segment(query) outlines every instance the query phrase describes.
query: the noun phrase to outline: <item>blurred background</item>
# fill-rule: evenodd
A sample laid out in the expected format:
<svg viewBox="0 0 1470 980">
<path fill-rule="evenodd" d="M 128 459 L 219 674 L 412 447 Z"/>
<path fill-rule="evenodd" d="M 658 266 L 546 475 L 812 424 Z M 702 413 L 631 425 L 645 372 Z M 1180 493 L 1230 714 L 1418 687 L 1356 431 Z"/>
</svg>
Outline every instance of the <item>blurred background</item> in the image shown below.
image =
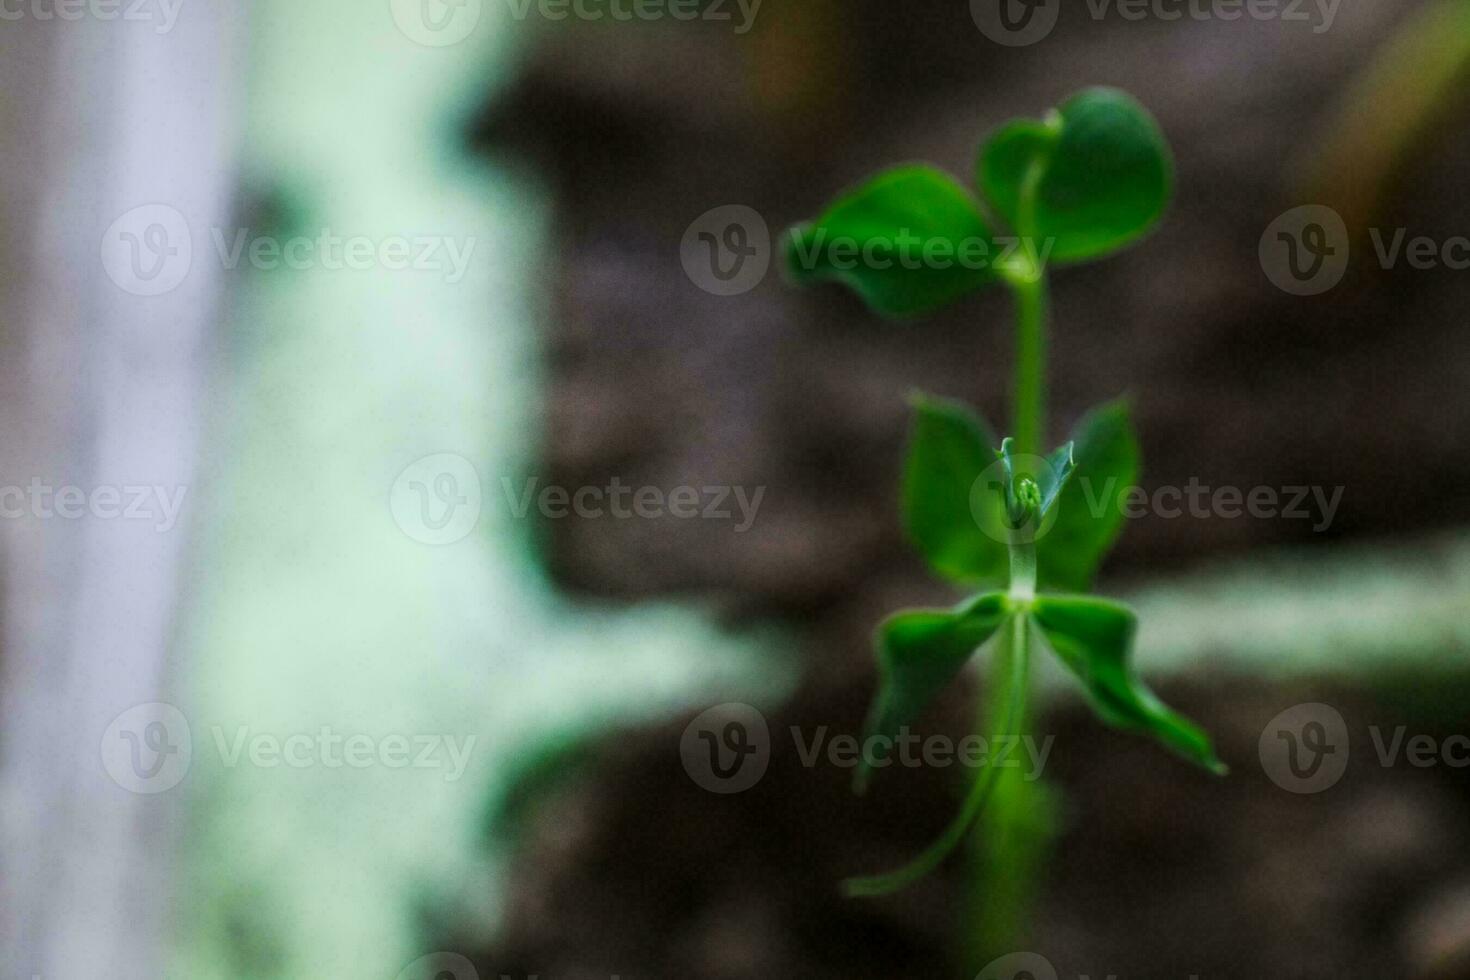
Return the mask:
<svg viewBox="0 0 1470 980">
<path fill-rule="evenodd" d="M 1023 4 L 858 0 L 313 0 L 19 0 L 0 7 L 0 943 L 3 977 L 382 978 L 1125 977 L 1470 978 L 1470 333 L 1469 5 L 1464 0 Z M 984 133 L 1096 83 L 1127 88 L 1155 114 L 1176 152 L 1177 197 L 1159 232 L 1123 255 L 1053 277 L 1052 438 L 1094 403 L 1129 394 L 1143 450 L 1143 488 L 1269 488 L 1283 505 L 1273 516 L 1151 508 L 1129 521 L 1098 585 L 1140 611 L 1138 665 L 1164 697 L 1209 728 L 1233 774 L 1220 781 L 1098 721 L 1061 677 L 1043 678 L 1046 799 L 1023 860 L 972 848 L 908 891 L 884 899 L 843 899 L 839 879 L 896 866 L 941 831 L 967 787 L 955 768 L 891 769 L 863 799 L 814 740 L 858 732 L 875 684 L 871 630 L 892 609 L 957 601 L 906 544 L 897 505 L 910 390 L 961 398 L 1002 420 L 1012 353 L 1009 299 L 990 291 L 913 322 L 881 322 L 844 289 L 792 289 L 770 257 L 781 231 L 884 165 L 924 159 L 966 178 Z M 1323 278 L 1292 277 L 1274 231 L 1309 204 L 1334 249 Z M 757 735 L 757 770 L 731 784 L 697 737 L 736 715 Z M 959 738 L 972 729 L 980 682 L 967 677 L 923 717 L 923 733 Z M 711 276 L 699 236 L 740 221 L 752 273 Z"/>
</svg>

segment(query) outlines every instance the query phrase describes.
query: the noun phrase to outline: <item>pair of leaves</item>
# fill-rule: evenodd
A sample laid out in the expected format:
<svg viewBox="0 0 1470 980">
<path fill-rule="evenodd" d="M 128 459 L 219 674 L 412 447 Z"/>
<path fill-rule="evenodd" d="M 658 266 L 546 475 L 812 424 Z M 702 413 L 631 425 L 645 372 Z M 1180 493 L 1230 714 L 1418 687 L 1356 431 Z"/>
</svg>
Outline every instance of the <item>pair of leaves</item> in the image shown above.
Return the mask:
<svg viewBox="0 0 1470 980">
<path fill-rule="evenodd" d="M 998 462 L 992 448 L 998 443 L 987 422 L 962 403 L 926 396 L 913 398 L 915 417 L 903 483 L 903 512 L 910 537 L 936 573 L 959 584 L 989 586 L 1004 584 L 1008 566 L 1007 538 L 1003 532 L 1004 498 L 995 492 L 998 477 L 1008 486 L 1015 481 L 1005 479 L 1007 454 Z M 1058 458 L 1040 461 L 1033 467 L 1044 478 L 1061 476 L 1052 492 L 1055 502 L 1037 531 L 1038 584 L 1041 589 L 1082 592 L 1090 587 L 1098 565 L 1122 528 L 1119 496 L 1137 482 L 1139 451 L 1125 402 L 1116 401 L 1093 410 L 1072 430 L 1067 474 Z"/>
<path fill-rule="evenodd" d="M 870 718 L 868 735 L 889 738 L 912 723 L 981 646 L 1018 617 L 1024 617 L 1024 635 L 1017 638 L 1023 662 L 1031 628 L 1038 630 L 1065 666 L 1080 680 L 1102 720 L 1115 726 L 1150 733 L 1180 754 L 1210 769 L 1220 767 L 1203 732 L 1167 708 L 1133 676 L 1129 663 L 1137 621 L 1132 611 L 1117 602 L 1087 596 L 1032 594 L 1029 584 L 1023 593 L 1013 581 L 1009 593 L 994 591 L 975 596 L 951 610 L 912 610 L 892 616 L 881 625 L 878 638 L 881 689 Z M 925 502 L 926 479 L 944 478 L 948 501 L 960 506 L 959 484 L 973 485 L 964 506 L 987 502 L 1003 512 L 1012 536 L 1008 546 L 992 541 L 1007 557 L 1013 549 L 1036 549 L 1038 581 L 1046 529 L 1066 516 L 1063 500 L 1076 486 L 1078 442 L 1069 442 L 1045 458 L 1017 455 L 1013 439 L 1004 439 L 987 476 L 970 477 L 978 463 L 972 425 L 979 424 L 957 404 L 931 402 L 921 406 L 920 418 L 947 438 L 918 442 L 910 462 L 910 504 Z M 966 533 L 964 549 L 939 539 L 940 554 L 978 554 L 978 546 L 968 531 L 979 522 L 939 521 L 943 516 L 924 510 L 928 530 L 960 530 Z M 1109 427 L 1102 420 L 1110 413 L 1124 413 L 1122 406 L 1109 406 L 1085 420 L 1079 432 L 1088 441 L 1099 431 L 1127 432 L 1125 413 Z M 1073 517 L 1069 542 L 1100 533 L 1095 523 L 1082 523 Z M 1089 444 L 1082 448 L 1089 461 L 1123 458 L 1124 453 L 1105 454 Z M 868 776 L 866 767 L 859 770 L 859 788 Z"/>
<path fill-rule="evenodd" d="M 1155 121 L 1131 95 L 1106 87 L 1081 91 L 1041 120 L 1015 120 L 991 135 L 981 150 L 975 181 L 989 208 L 950 175 L 924 164 L 907 165 L 885 171 L 844 195 L 816 220 L 790 229 L 785 260 L 792 279 L 801 283 L 834 279 L 854 289 L 876 313 L 897 317 L 928 313 L 1007 274 L 1007 266 L 1032 271 L 1048 262 L 1073 263 L 1100 258 L 1121 249 L 1147 233 L 1162 214 L 1172 193 L 1173 169 L 1169 148 Z"/>
<path fill-rule="evenodd" d="M 1126 605 L 1096 597 L 1040 595 L 1022 605 L 999 591 L 969 599 L 952 610 L 909 610 L 890 617 L 879 628 L 879 658 L 882 686 L 868 725 L 869 745 L 874 737 L 891 739 L 916 721 L 929 702 L 957 675 L 969 658 L 1016 616 L 1024 616 L 1081 684 L 1092 706 L 1105 722 L 1118 728 L 1148 734 L 1185 758 L 1218 774 L 1225 768 L 1214 754 L 1209 737 L 1192 722 L 1168 708 L 1135 676 L 1130 663 L 1137 618 Z M 859 787 L 865 784 L 867 765 L 859 770 Z"/>
<path fill-rule="evenodd" d="M 1100 718 L 1116 727 L 1150 735 L 1176 753 L 1218 775 L 1226 772 L 1205 733 L 1191 721 L 1168 708 L 1135 676 L 1130 661 L 1137 617 L 1122 604 L 1087 596 L 1039 596 L 1022 603 L 1000 592 L 974 597 L 952 610 L 915 610 L 891 616 L 880 629 L 880 664 L 883 676 L 882 692 L 869 721 L 866 743 L 870 748 L 856 777 L 860 792 L 879 758 L 872 752 L 881 737 L 891 741 L 916 719 L 929 699 L 951 681 L 970 653 L 992 641 L 1011 644 L 1006 652 L 996 649 L 1006 669 L 994 671 L 994 680 L 1007 688 L 992 729 L 992 747 L 1023 733 L 1027 665 L 1033 636 L 1039 635 L 1077 679 Z M 939 838 L 905 866 L 886 874 L 848 879 L 843 888 L 851 896 L 882 895 L 901 889 L 934 869 L 962 841 L 1000 783 L 998 760 L 993 760 L 978 773 L 959 812 Z"/>
</svg>

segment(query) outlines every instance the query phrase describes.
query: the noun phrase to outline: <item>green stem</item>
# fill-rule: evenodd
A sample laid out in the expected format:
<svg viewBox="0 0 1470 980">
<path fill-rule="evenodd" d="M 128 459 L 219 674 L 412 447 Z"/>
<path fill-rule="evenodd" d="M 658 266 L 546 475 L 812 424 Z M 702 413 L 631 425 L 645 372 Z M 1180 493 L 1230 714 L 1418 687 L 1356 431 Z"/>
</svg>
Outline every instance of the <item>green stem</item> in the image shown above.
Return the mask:
<svg viewBox="0 0 1470 980">
<path fill-rule="evenodd" d="M 1034 454 L 1041 452 L 1045 426 L 1045 387 L 1047 288 L 1042 256 L 1050 252 L 1042 250 L 1037 230 L 1036 210 L 1040 187 L 1050 162 L 1050 153 L 1036 153 L 1031 160 L 1020 187 L 1015 231 L 1021 242 L 1018 260 L 1005 271 L 1005 277 L 1012 289 L 1017 303 L 1017 345 L 1013 395 L 1013 433 L 1021 453 Z M 1061 118 L 1052 112 L 1044 122 L 1053 139 L 1060 138 Z"/>
<path fill-rule="evenodd" d="M 978 831 L 970 956 L 981 964 L 1019 938 L 1034 894 L 1034 879 L 1050 838 L 1046 828 L 1047 797 L 1043 788 L 1010 770 L 993 790 L 994 805 Z M 1016 231 L 1022 242 L 1022 260 L 1006 271 L 1005 278 L 1015 297 L 1017 317 L 1016 349 L 1012 390 L 1012 431 L 1020 454 L 1040 454 L 1046 434 L 1046 386 L 1048 291 L 1036 221 L 1036 200 L 1050 157 L 1039 153 L 1028 168 L 1021 190 Z M 1011 643 L 1021 667 L 1011 681 L 1019 684 L 1012 731 L 1017 739 L 1029 734 L 1028 716 L 1029 696 L 1025 666 L 1029 661 L 1029 606 L 1036 593 L 1037 560 L 1034 540 L 1011 540 L 1009 594 L 1018 608 L 1013 620 Z M 1047 123 L 1053 134 L 1060 133 L 1060 120 L 1049 116 Z"/>
<path fill-rule="evenodd" d="M 883 895 L 902 889 L 932 871 L 964 838 L 969 829 L 984 808 L 1002 772 L 996 760 L 988 760 L 972 787 L 959 814 L 940 837 L 916 858 L 896 871 L 884 875 L 847 879 L 843 884 L 844 893 L 853 897 Z M 991 716 L 998 719 L 991 746 L 1007 744 L 1000 739 L 1014 739 L 1023 727 L 1027 700 L 1029 668 L 1028 626 L 1025 615 L 1012 616 L 996 645 L 993 680 L 997 703 Z"/>
<path fill-rule="evenodd" d="M 1045 371 L 1047 340 L 1047 286 L 1044 272 L 1033 265 L 1029 271 L 1013 275 L 1011 282 L 1017 305 L 1017 337 L 1012 416 L 1014 434 L 1019 451 L 1025 454 L 1036 454 L 1042 451 L 1045 425 L 1046 400 Z"/>
<path fill-rule="evenodd" d="M 1035 597 L 1037 576 L 1037 565 L 1036 546 L 1034 540 L 1021 541 L 1013 540 L 1009 547 L 1010 561 L 1010 579 L 1009 596 L 1021 607 L 1020 611 L 1024 615 L 1025 607 Z"/>
<path fill-rule="evenodd" d="M 1038 888 L 1040 870 L 1052 836 L 1051 798 L 1035 773 L 1026 773 L 1015 767 L 999 773 L 986 813 L 978 825 L 972 860 L 973 873 L 969 902 L 969 926 L 962 952 L 964 973 L 972 976 L 982 965 L 1024 943 L 1025 932 Z M 1013 620 L 1013 642 L 1024 649 L 1020 659 L 1027 663 L 1033 634 L 1027 617 L 1023 613 Z M 1029 707 L 1023 707 L 1014 734 L 1021 739 L 1031 734 Z"/>
</svg>

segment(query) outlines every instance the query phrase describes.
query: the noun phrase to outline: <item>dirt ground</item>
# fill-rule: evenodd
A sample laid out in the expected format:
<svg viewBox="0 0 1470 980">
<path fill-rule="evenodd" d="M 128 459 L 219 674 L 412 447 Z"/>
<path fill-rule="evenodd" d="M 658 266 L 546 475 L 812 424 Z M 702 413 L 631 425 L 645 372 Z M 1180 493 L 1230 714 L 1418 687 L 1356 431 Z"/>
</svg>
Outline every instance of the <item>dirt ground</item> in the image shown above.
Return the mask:
<svg viewBox="0 0 1470 980">
<path fill-rule="evenodd" d="M 1234 678 L 1161 692 L 1211 730 L 1233 773 L 1221 781 L 1197 771 L 1134 736 L 1107 731 L 1080 705 L 1046 713 L 1036 731 L 1056 736 L 1044 778 L 1060 792 L 1060 825 L 1029 932 L 1014 948 L 1044 955 L 1062 976 L 1149 978 L 1397 978 L 1440 980 L 1470 976 L 1470 799 L 1462 769 L 1377 766 L 1370 721 L 1401 718 L 1401 705 L 1314 685 L 1270 691 Z M 840 878 L 896 866 L 932 840 L 955 812 L 964 784 L 956 771 L 927 768 L 887 771 L 864 799 L 850 793 L 850 771 L 828 764 L 805 767 L 790 728 L 857 732 L 866 706 L 867 680 L 804 690 L 770 719 L 771 765 L 760 783 L 744 793 L 717 796 L 694 785 L 679 761 L 680 735 L 688 717 L 657 729 L 612 733 L 586 749 L 572 776 L 537 794 L 523 809 L 508 929 L 496 938 L 457 936 L 453 948 L 474 949 L 480 973 L 570 978 L 928 978 L 974 976 L 963 957 L 968 905 L 965 860 L 957 858 L 910 890 L 882 899 L 846 899 L 837 891 Z M 1270 718 L 1289 705 L 1322 697 L 1353 720 L 1349 767 L 1339 783 L 1319 794 L 1297 795 L 1272 784 L 1257 760 L 1258 738 Z M 972 692 L 954 691 L 927 730 L 961 737 Z M 1409 730 L 1443 737 L 1456 729 L 1427 718 Z"/>
</svg>

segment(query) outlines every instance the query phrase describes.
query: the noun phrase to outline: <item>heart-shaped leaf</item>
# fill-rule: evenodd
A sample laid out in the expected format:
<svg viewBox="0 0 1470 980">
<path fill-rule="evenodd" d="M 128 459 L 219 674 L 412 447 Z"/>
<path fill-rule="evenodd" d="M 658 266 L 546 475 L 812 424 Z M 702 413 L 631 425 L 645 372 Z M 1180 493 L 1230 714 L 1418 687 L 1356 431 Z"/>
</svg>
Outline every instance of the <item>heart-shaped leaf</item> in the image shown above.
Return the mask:
<svg viewBox="0 0 1470 980">
<path fill-rule="evenodd" d="M 1113 726 L 1149 734 L 1182 756 L 1220 775 L 1227 769 L 1215 755 L 1208 735 L 1193 723 L 1166 706 L 1134 675 L 1130 661 L 1137 621 L 1134 612 L 1122 604 L 1092 597 L 1075 596 L 1039 596 L 1033 601 L 1031 613 L 1049 645 L 1066 667 L 1080 679 L 1099 717 Z"/>
<path fill-rule="evenodd" d="M 986 501 L 974 499 L 975 484 L 985 470 L 995 462 L 995 436 L 985 420 L 963 403 L 919 394 L 910 398 L 915 413 L 903 484 L 903 510 L 909 537 L 939 575 L 958 583 L 1001 584 L 1009 561 L 1003 539 L 985 531 L 972 508 Z"/>
<path fill-rule="evenodd" d="M 927 165 L 909 165 L 883 172 L 840 198 L 820 218 L 789 230 L 785 259 L 789 275 L 800 284 L 833 279 L 852 287 L 874 311 L 887 316 L 909 316 L 933 310 L 997 278 L 992 263 L 998 251 L 974 197 L 952 177 Z"/>
<path fill-rule="evenodd" d="M 998 592 L 979 595 L 950 610 L 912 610 L 895 614 L 882 623 L 878 631 L 878 658 L 880 670 L 880 690 L 867 723 L 864 755 L 854 781 L 858 791 L 865 788 L 872 764 L 885 756 L 876 753 L 876 738 L 892 739 L 904 727 L 913 723 L 933 699 L 953 679 L 969 658 L 987 641 L 1010 615 L 1012 605 L 1004 594 Z"/>
<path fill-rule="evenodd" d="M 1120 249 L 1148 232 L 1163 212 L 1172 193 L 1173 167 L 1169 147 L 1156 122 L 1134 98 L 1114 88 L 1090 88 L 1075 95 L 1043 121 L 1020 120 L 1007 124 L 990 137 L 981 151 L 977 180 L 985 198 L 1016 234 L 1030 240 L 1038 252 L 1049 251 L 1050 261 L 1074 262 L 1097 258 Z"/>
<path fill-rule="evenodd" d="M 1127 402 L 1120 400 L 1095 408 L 1080 420 L 1071 434 L 1076 470 L 1061 492 L 1053 524 L 1037 542 L 1039 587 L 1045 589 L 1082 593 L 1090 588 L 1099 563 L 1118 536 L 1124 519 L 1118 498 L 1138 482 L 1140 456 Z"/>
</svg>

